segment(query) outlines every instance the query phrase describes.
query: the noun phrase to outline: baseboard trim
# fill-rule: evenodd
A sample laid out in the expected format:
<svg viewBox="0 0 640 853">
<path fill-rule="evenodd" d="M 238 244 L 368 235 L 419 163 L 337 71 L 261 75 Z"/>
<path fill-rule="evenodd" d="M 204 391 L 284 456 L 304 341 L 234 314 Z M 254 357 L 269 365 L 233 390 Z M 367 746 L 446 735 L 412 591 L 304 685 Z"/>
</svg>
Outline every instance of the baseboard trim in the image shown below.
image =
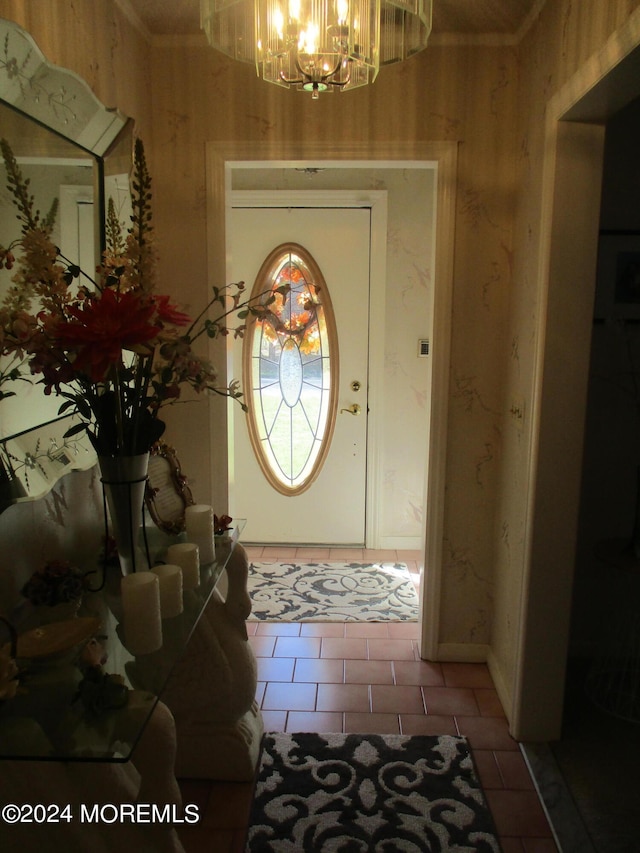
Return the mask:
<svg viewBox="0 0 640 853">
<path fill-rule="evenodd" d="M 486 663 L 490 650 L 489 644 L 467 644 L 445 643 L 438 645 L 437 654 L 437 661 L 444 662 L 477 663 Z"/>
<path fill-rule="evenodd" d="M 424 548 L 422 537 L 418 536 L 408 536 L 406 537 L 381 537 L 380 542 L 379 549 L 382 550 L 392 549 L 397 550 L 421 550 Z"/>
<path fill-rule="evenodd" d="M 499 699 L 508 721 L 511 725 L 511 715 L 513 699 L 513 695 L 507 683 L 504 678 L 503 670 L 499 663 L 498 659 L 492 649 L 489 648 L 487 660 L 487 664 Z"/>
</svg>

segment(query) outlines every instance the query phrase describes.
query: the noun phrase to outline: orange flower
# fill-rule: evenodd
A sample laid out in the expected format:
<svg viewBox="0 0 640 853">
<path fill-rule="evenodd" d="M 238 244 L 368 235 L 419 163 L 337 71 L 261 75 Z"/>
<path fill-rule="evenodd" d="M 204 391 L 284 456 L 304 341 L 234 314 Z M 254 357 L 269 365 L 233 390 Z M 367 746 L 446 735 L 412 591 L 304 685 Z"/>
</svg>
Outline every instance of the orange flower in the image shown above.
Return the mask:
<svg viewBox="0 0 640 853">
<path fill-rule="evenodd" d="M 87 374 L 93 382 L 103 382 L 111 366 L 120 364 L 123 349 L 133 349 L 154 339 L 158 333 L 158 328 L 150 322 L 156 310 L 153 302 L 133 292 L 119 293 L 107 287 L 98 298 L 87 300 L 81 308 L 76 307 L 69 309 L 74 320 L 59 325 L 56 331 L 56 342 L 61 348 L 77 353 L 73 363 L 74 372 Z"/>
</svg>

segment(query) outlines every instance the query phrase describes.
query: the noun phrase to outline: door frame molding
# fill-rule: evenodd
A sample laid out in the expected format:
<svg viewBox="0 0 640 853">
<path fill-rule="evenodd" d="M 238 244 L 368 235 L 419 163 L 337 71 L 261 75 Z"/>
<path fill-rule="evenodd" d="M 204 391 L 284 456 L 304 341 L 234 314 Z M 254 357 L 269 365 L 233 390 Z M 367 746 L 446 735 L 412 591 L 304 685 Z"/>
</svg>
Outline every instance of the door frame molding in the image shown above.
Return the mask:
<svg viewBox="0 0 640 853">
<path fill-rule="evenodd" d="M 229 233 L 229 216 L 232 208 L 241 207 L 258 208 L 262 207 L 353 208 L 366 208 L 370 210 L 369 260 L 370 264 L 369 287 L 369 342 L 367 356 L 369 413 L 367 419 L 366 443 L 365 527 L 366 547 L 379 548 L 381 502 L 380 497 L 380 477 L 381 431 L 380 414 L 383 410 L 384 324 L 387 241 L 387 190 L 231 190 L 227 196 L 225 233 Z M 231 377 L 238 374 L 239 365 L 233 363 L 230 351 L 228 364 Z M 231 278 L 232 258 L 227 250 L 227 281 Z M 233 460 L 230 454 L 228 470 L 232 473 Z M 238 417 L 237 410 L 231 409 L 231 418 Z M 229 434 L 233 433 L 232 421 L 230 421 Z M 373 339 L 378 346 L 370 346 Z"/>
<path fill-rule="evenodd" d="M 431 390 L 425 500 L 426 508 L 423 578 L 421 584 L 421 656 L 426 659 L 437 659 L 440 629 L 441 588 L 449 399 L 449 382 L 458 152 L 458 141 L 359 142 L 354 143 L 308 142 L 275 140 L 259 142 L 227 141 L 206 143 L 207 184 L 207 234 L 209 279 L 211 283 L 224 281 L 226 266 L 225 214 L 228 194 L 231 190 L 231 167 L 258 162 L 264 165 L 283 160 L 297 166 L 316 166 L 319 162 L 351 162 L 359 167 L 372 169 L 380 161 L 397 165 L 399 160 L 408 164 L 432 162 L 437 166 L 434 284 L 431 292 L 433 321 L 431 343 Z M 227 499 L 228 479 L 227 443 L 217 439 L 227 435 L 227 409 L 211 405 L 209 438 L 214 482 L 219 483 L 220 499 Z M 211 357 L 220 366 L 219 354 L 211 344 Z"/>
<path fill-rule="evenodd" d="M 530 434 L 525 541 L 526 550 L 518 617 L 519 622 L 510 719 L 512 737 L 522 741 L 548 741 L 558 739 L 561 733 L 572 601 L 590 345 L 592 325 L 604 136 L 607 120 L 639 95 L 638 72 L 640 65 L 640 9 L 635 9 L 624 22 L 551 98 L 546 109 L 541 202 L 537 290 L 540 320 L 536 342 Z M 567 360 L 566 341 L 571 341 L 572 357 Z M 576 210 L 575 199 L 580 198 L 580 210 Z"/>
</svg>

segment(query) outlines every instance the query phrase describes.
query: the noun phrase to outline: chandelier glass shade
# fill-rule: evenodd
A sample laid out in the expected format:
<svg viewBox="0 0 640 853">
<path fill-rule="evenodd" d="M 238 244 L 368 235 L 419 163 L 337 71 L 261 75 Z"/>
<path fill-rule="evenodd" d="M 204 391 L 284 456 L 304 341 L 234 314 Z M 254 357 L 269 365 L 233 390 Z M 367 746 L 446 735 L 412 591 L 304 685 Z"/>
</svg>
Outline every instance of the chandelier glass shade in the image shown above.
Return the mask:
<svg viewBox="0 0 640 853">
<path fill-rule="evenodd" d="M 310 91 L 315 99 L 321 91 L 339 91 L 359 87 L 374 81 L 380 67 L 407 59 L 425 47 L 431 30 L 432 0 L 201 0 L 201 24 L 211 45 L 234 59 L 255 64 L 259 76 L 279 86 Z"/>
</svg>

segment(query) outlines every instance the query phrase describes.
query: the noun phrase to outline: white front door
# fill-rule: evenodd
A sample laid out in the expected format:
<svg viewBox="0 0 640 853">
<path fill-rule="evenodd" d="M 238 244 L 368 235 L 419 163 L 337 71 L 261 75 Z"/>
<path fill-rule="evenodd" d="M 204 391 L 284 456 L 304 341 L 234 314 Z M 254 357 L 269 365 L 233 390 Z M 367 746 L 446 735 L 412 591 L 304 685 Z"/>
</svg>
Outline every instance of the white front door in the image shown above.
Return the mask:
<svg viewBox="0 0 640 853">
<path fill-rule="evenodd" d="M 233 426 L 233 445 L 231 449 L 230 502 L 231 516 L 248 518 L 244 539 L 249 542 L 314 544 L 318 543 L 365 544 L 367 445 L 367 417 L 370 248 L 370 209 L 254 208 L 233 208 L 229 231 L 232 280 L 245 280 L 249 293 L 264 261 L 278 245 L 296 242 L 311 255 L 321 270 L 331 299 L 337 327 L 339 358 L 337 409 L 334 432 L 328 453 L 318 476 L 303 493 L 293 496 L 281 493 L 269 483 L 257 460 L 250 441 L 246 418 L 237 405 L 232 408 Z M 234 346 L 232 375 L 239 378 L 242 373 L 242 341 Z M 346 411 L 355 404 L 359 407 L 359 415 Z M 250 395 L 252 389 L 244 387 L 245 397 Z"/>
</svg>

